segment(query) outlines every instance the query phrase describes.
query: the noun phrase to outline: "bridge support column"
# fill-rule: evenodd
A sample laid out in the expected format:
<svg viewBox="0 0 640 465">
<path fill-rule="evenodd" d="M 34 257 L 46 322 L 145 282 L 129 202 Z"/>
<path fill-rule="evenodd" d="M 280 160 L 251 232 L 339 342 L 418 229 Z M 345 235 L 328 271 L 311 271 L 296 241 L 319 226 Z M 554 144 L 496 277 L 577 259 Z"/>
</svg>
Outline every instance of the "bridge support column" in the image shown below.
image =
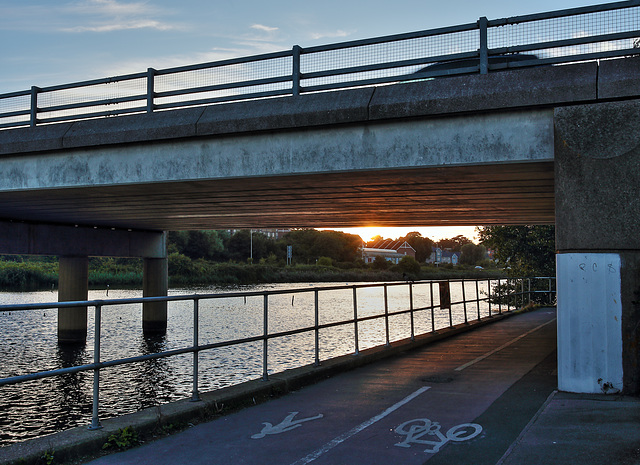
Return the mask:
<svg viewBox="0 0 640 465">
<path fill-rule="evenodd" d="M 143 272 L 143 297 L 167 296 L 168 292 L 168 259 L 166 258 L 145 258 Z M 143 332 L 147 334 L 152 333 L 165 333 L 167 328 L 167 302 L 147 302 L 143 304 Z"/>
<path fill-rule="evenodd" d="M 88 257 L 83 256 L 79 257 L 59 257 L 59 285 L 58 302 L 71 301 L 82 301 L 88 299 Z M 87 307 L 76 307 L 72 308 L 58 308 L 58 339 L 60 343 L 83 343 L 86 341 L 87 329 Z"/>
<path fill-rule="evenodd" d="M 558 375 L 559 389 L 572 392 L 640 394 L 640 130 L 640 102 L 628 101 L 559 108 L 555 110 L 554 120 L 555 134 L 556 230 L 558 294 Z"/>
</svg>

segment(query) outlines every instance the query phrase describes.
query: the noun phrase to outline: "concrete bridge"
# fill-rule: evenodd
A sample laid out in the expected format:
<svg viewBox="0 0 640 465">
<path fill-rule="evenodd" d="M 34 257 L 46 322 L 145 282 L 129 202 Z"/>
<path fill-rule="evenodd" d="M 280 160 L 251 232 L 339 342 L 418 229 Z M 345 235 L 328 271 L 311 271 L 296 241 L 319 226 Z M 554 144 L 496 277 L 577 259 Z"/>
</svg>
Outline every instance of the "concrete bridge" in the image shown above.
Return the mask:
<svg viewBox="0 0 640 465">
<path fill-rule="evenodd" d="M 640 58 L 623 59 L 533 68 L 243 102 L 0 131 L 0 252 L 14 254 L 51 254 L 60 256 L 60 301 L 86 299 L 88 256 L 100 255 L 145 257 L 144 295 L 167 294 L 166 230 L 198 228 L 398 225 L 557 224 L 559 388 L 576 392 L 640 392 L 639 341 L 640 323 L 640 135 Z M 85 339 L 86 310 L 60 311 L 60 339 Z M 162 331 L 166 326 L 166 305 L 148 304 L 144 310 L 144 329 Z"/>
</svg>

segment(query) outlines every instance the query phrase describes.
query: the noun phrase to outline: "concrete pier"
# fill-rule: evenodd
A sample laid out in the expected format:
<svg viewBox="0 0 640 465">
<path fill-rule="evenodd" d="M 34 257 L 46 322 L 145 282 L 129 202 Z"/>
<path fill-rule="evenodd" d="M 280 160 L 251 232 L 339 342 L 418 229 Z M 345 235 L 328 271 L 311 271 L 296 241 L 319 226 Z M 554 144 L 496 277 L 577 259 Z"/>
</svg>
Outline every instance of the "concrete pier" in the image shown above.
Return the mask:
<svg viewBox="0 0 640 465">
<path fill-rule="evenodd" d="M 88 296 L 88 257 L 84 256 L 78 257 L 59 257 L 59 285 L 58 302 L 73 301 L 80 301 L 87 300 Z M 87 307 L 75 307 L 71 308 L 58 308 L 58 339 L 60 343 L 83 343 L 86 341 L 87 329 Z"/>
<path fill-rule="evenodd" d="M 640 104 L 636 100 L 559 108 L 555 110 L 556 210 L 556 231 L 558 291 L 558 366 L 559 388 L 564 391 L 584 393 L 613 393 L 640 394 L 640 355 L 638 348 L 640 337 L 640 186 Z"/>
<path fill-rule="evenodd" d="M 147 297 L 166 296 L 168 291 L 168 258 L 144 258 L 143 281 L 143 297 Z M 167 302 L 147 302 L 143 304 L 143 319 L 142 324 L 144 333 L 162 333 L 166 332 L 167 326 Z"/>
</svg>

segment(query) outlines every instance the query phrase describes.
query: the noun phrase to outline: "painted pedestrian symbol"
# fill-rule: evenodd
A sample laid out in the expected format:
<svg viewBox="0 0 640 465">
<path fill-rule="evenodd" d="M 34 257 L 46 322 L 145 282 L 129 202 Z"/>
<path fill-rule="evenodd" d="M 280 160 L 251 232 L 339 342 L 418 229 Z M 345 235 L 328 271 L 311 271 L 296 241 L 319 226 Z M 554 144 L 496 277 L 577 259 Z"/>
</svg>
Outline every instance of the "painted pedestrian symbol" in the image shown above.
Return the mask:
<svg viewBox="0 0 640 465">
<path fill-rule="evenodd" d="M 265 425 L 260 433 L 252 435 L 251 438 L 255 439 L 259 439 L 269 435 L 279 434 L 300 427 L 303 422 L 324 418 L 322 414 L 293 421 L 293 418 L 300 412 L 291 412 L 282 422 L 274 426 L 272 423 L 266 422 L 262 423 Z"/>
<path fill-rule="evenodd" d="M 398 426 L 395 430 L 396 433 L 407 436 L 405 440 L 394 445 L 401 447 L 411 447 L 412 443 L 427 445 L 431 446 L 424 450 L 424 452 L 436 454 L 448 441 L 460 442 L 472 439 L 477 436 L 482 432 L 482 428 L 479 424 L 471 423 L 465 423 L 450 428 L 444 435 L 441 431 L 441 425 L 428 419 L 415 419 L 406 422 Z M 425 436 L 431 436 L 434 440 L 421 439 Z"/>
</svg>

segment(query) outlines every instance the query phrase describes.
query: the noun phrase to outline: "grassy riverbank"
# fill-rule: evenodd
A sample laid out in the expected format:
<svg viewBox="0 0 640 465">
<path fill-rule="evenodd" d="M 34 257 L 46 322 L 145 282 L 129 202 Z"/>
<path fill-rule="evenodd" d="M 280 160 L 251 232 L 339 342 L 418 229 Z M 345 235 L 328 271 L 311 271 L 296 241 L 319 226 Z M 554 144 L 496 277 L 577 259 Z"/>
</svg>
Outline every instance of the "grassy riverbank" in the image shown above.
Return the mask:
<svg viewBox="0 0 640 465">
<path fill-rule="evenodd" d="M 503 270 L 491 269 L 481 270 L 470 267 L 445 265 L 441 267 L 425 265 L 410 272 L 399 266 L 392 266 L 388 269 L 382 270 L 360 264 L 342 263 L 334 266 L 308 265 L 299 264 L 291 266 L 283 266 L 279 264 L 268 264 L 220 263 L 203 260 L 192 260 L 181 254 L 171 254 L 169 261 L 170 287 L 181 287 L 215 285 L 240 285 L 270 283 L 303 282 L 359 282 L 392 281 L 411 279 L 495 278 L 504 276 Z M 53 257 L 24 258 L 20 257 L 11 257 L 0 261 L 0 291 L 26 291 L 55 289 L 58 285 L 58 261 Z M 89 284 L 91 288 L 125 288 L 142 286 L 142 260 L 130 259 L 126 260 L 109 258 L 92 258 L 89 267 Z"/>
</svg>

